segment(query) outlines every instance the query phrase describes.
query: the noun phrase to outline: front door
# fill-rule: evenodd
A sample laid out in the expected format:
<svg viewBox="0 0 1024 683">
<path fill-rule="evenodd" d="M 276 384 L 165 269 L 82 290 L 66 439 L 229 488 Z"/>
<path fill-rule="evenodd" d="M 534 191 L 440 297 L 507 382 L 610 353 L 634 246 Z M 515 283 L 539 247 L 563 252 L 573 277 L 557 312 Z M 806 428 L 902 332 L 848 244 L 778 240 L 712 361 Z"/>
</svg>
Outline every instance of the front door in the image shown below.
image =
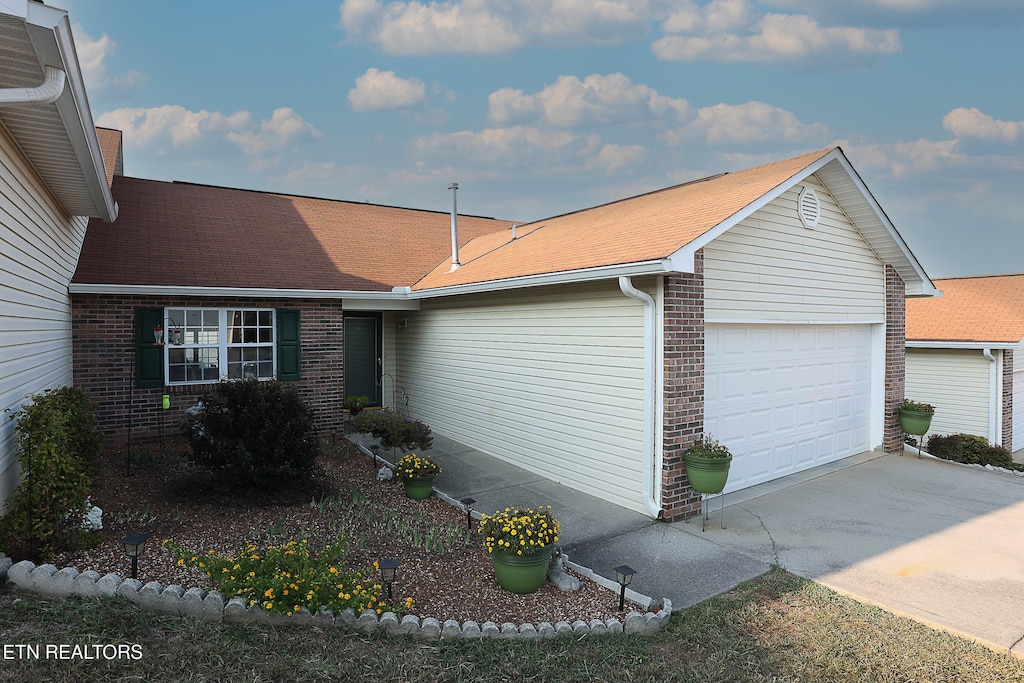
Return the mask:
<svg viewBox="0 0 1024 683">
<path fill-rule="evenodd" d="M 344 317 L 344 367 L 345 397 L 356 396 L 367 396 L 372 407 L 381 405 L 380 377 L 381 369 L 381 318 L 379 314 L 363 314 Z"/>
</svg>

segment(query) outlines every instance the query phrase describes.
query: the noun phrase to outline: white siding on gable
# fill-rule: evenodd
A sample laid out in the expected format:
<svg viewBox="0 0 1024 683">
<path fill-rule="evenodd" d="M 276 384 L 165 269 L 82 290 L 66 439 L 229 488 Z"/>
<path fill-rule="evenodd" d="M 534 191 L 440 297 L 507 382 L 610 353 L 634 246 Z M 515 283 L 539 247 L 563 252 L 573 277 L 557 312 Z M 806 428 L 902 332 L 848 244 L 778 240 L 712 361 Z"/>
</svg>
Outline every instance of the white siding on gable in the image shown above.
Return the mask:
<svg viewBox="0 0 1024 683">
<path fill-rule="evenodd" d="M 714 240 L 704 248 L 705 288 L 705 314 L 707 322 L 850 323 L 884 323 L 884 267 L 824 187 L 811 176 Z M 798 214 L 798 199 L 803 186 L 814 188 L 820 203 L 820 220 L 813 230 L 804 227 Z"/>
<path fill-rule="evenodd" d="M 990 416 L 991 392 L 991 364 L 983 355 L 981 350 L 907 348 L 906 353 L 904 396 L 909 399 L 934 405 L 936 409 L 928 434 L 943 434 L 966 433 L 982 436 L 992 442 L 996 436 L 992 432 Z"/>
<path fill-rule="evenodd" d="M 63 211 L 5 131 L 0 125 L 0 410 L 15 410 L 25 402 L 27 395 L 70 383 L 72 378 L 70 301 L 67 288 L 77 263 L 87 223 L 85 218 L 69 218 Z M 14 457 L 14 422 L 4 415 L 0 421 L 0 503 L 16 484 L 16 461 Z"/>
<path fill-rule="evenodd" d="M 396 315 L 408 318 L 407 327 L 395 330 L 399 395 L 408 394 L 408 404 L 399 408 L 430 425 L 436 432 L 555 481 L 637 511 L 645 511 L 641 499 L 641 460 L 643 425 L 643 305 L 622 295 L 614 281 L 582 285 L 540 288 L 495 294 L 423 300 L 422 311 Z M 645 289 L 653 295 L 654 285 L 650 281 Z"/>
</svg>

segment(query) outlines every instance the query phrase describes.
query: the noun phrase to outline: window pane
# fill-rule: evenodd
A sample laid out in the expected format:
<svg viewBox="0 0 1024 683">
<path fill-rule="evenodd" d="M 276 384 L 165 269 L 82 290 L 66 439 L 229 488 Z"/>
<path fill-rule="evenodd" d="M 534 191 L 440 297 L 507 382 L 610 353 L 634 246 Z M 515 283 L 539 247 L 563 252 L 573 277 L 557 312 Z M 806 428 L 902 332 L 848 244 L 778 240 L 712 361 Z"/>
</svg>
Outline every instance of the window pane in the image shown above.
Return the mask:
<svg viewBox="0 0 1024 683">
<path fill-rule="evenodd" d="M 264 343 L 271 343 L 274 341 L 273 336 L 273 332 L 272 328 L 259 328 L 259 342 Z"/>
<path fill-rule="evenodd" d="M 259 322 L 258 324 L 262 327 L 270 327 L 272 324 L 272 311 L 259 311 Z"/>
</svg>

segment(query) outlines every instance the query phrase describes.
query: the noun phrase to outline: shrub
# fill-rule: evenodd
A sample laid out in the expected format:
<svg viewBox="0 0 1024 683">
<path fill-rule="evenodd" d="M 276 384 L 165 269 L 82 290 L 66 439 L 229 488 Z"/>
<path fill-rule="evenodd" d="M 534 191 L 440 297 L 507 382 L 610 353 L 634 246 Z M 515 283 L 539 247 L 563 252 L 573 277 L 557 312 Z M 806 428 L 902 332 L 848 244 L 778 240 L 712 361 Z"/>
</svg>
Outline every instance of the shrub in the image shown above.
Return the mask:
<svg viewBox="0 0 1024 683">
<path fill-rule="evenodd" d="M 263 381 L 251 378 L 219 383 L 202 397 L 202 407 L 195 416 L 188 418 L 183 425 L 183 431 L 191 448 L 190 459 L 198 465 L 213 472 L 219 485 L 226 489 L 247 485 L 268 486 L 290 478 L 307 479 L 316 472 L 316 462 L 320 449 L 312 408 L 300 398 L 295 388 L 276 381 Z"/>
<path fill-rule="evenodd" d="M 386 408 L 381 410 L 363 411 L 353 420 L 352 430 L 363 433 L 369 433 L 380 441 L 382 448 L 399 448 L 403 450 L 428 450 L 432 444 L 432 436 L 430 428 L 425 423 L 411 419 Z"/>
<path fill-rule="evenodd" d="M 930 437 L 927 443 L 927 451 L 938 458 L 969 464 L 990 465 L 1007 469 L 1021 469 L 1021 466 L 1014 462 L 1010 451 L 1000 446 L 992 445 L 983 437 L 970 434 L 955 434 L 953 435 L 935 435 Z"/>
<path fill-rule="evenodd" d="M 357 571 L 344 571 L 343 566 L 348 544 L 340 537 L 313 554 L 306 539 L 261 547 L 250 541 L 238 555 L 220 555 L 213 551 L 198 555 L 167 541 L 163 543 L 180 564 L 197 568 L 209 577 L 226 597 L 241 596 L 250 607 L 257 606 L 269 612 L 291 615 L 304 607 L 315 615 L 321 606 L 338 613 L 349 607 L 358 615 L 365 609 L 372 609 L 381 614 L 384 608 L 381 586 L 375 579 L 375 567 Z M 401 613 L 413 605 L 410 597 L 400 607 L 388 606 L 388 610 Z"/>
<path fill-rule="evenodd" d="M 7 502 L 6 511 L 0 522 L 0 545 L 11 551 L 19 550 L 34 560 L 46 560 L 58 552 L 80 548 L 89 544 L 91 537 L 82 527 L 90 484 L 86 466 L 102 449 L 102 440 L 91 405 L 84 392 L 78 388 L 59 388 L 34 396 L 32 401 L 13 414 L 17 455 L 21 468 L 21 481 L 12 497 Z"/>
</svg>

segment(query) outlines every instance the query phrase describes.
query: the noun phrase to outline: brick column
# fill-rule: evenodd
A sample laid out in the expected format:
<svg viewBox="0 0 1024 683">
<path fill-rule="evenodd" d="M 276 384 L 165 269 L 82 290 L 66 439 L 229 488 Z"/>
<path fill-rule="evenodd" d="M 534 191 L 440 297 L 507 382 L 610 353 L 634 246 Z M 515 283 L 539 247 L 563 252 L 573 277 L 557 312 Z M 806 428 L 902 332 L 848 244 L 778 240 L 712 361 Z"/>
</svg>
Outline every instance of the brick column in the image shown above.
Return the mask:
<svg viewBox="0 0 1024 683">
<path fill-rule="evenodd" d="M 1003 357 L 1002 416 L 1002 446 L 1009 450 L 1013 451 L 1013 431 L 1015 427 L 1024 429 L 1024 425 L 1013 425 L 1013 389 L 1014 355 L 1013 350 L 1005 350 L 1001 353 Z"/>
<path fill-rule="evenodd" d="M 899 421 L 899 406 L 904 397 L 905 381 L 905 283 L 892 265 L 885 265 L 886 305 L 885 354 L 885 409 L 883 447 L 885 452 L 900 452 L 903 447 L 903 433 Z"/>
<path fill-rule="evenodd" d="M 698 250 L 694 260 L 695 274 L 678 274 L 666 275 L 664 283 L 664 379 L 662 500 L 663 520 L 676 521 L 700 512 L 700 495 L 691 489 L 686 474 L 683 454 L 704 430 L 704 297 L 703 254 Z"/>
</svg>

